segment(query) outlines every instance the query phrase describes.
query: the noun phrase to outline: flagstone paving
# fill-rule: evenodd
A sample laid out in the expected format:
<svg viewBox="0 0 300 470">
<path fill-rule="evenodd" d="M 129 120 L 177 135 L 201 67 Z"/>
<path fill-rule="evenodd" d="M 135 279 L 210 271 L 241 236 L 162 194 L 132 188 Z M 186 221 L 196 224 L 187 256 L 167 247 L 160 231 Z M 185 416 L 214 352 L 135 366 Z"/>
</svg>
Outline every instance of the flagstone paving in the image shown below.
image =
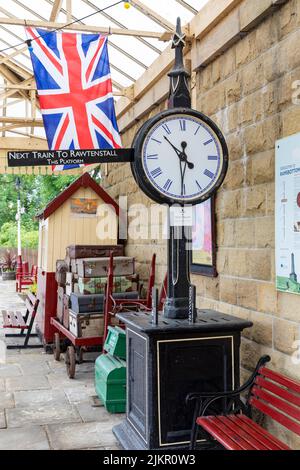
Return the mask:
<svg viewBox="0 0 300 470">
<path fill-rule="evenodd" d="M 4 330 L 0 328 L 0 450 L 17 450 L 26 449 L 39 450 L 60 449 L 77 450 L 81 449 L 98 450 L 102 449 L 109 450 L 118 449 L 118 445 L 112 431 L 112 427 L 120 422 L 125 417 L 121 415 L 111 415 L 101 406 L 95 406 L 94 371 L 94 361 L 98 354 L 94 353 L 89 353 L 84 356 L 93 362 L 77 366 L 76 375 L 74 380 L 67 378 L 63 356 L 60 362 L 56 362 L 52 356 L 45 353 L 42 349 L 14 350 L 7 350 L 5 358 L 1 353 L 2 341 L 6 343 L 14 341 L 5 339 Z M 0 309 L 15 309 L 24 310 L 24 304 L 20 298 L 15 292 L 15 282 L 0 282 Z M 2 316 L 0 312 L 0 325 L 2 325 Z"/>
</svg>

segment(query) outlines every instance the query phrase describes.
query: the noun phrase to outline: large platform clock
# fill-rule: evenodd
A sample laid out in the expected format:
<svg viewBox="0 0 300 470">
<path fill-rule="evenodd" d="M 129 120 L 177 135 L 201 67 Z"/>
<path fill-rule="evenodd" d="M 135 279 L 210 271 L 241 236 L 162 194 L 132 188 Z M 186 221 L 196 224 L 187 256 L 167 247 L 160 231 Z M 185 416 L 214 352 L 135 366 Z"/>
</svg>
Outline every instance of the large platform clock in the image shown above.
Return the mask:
<svg viewBox="0 0 300 470">
<path fill-rule="evenodd" d="M 131 166 L 135 178 L 142 190 L 153 200 L 160 203 L 174 204 L 174 203 L 195 205 L 208 199 L 220 186 L 225 178 L 228 166 L 228 149 L 224 138 L 220 130 L 214 122 L 206 116 L 195 110 L 183 108 L 175 108 L 158 114 L 144 124 L 138 132 L 133 143 L 134 151 L 134 161 Z"/>
</svg>

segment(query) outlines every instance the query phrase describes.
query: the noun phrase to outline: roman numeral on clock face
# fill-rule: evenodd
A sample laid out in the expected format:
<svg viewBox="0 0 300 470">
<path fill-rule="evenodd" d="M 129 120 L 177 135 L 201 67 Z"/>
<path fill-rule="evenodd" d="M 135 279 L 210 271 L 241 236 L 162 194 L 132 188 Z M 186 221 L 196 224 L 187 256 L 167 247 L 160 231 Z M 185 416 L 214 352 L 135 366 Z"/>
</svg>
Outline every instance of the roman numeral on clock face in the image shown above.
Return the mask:
<svg viewBox="0 0 300 470">
<path fill-rule="evenodd" d="M 157 160 L 158 158 L 158 154 L 154 154 L 152 155 L 148 155 L 147 158 L 149 160 Z"/>
<path fill-rule="evenodd" d="M 168 179 L 165 184 L 163 188 L 167 191 L 169 191 L 173 183 L 173 181 L 169 179 Z"/>
<path fill-rule="evenodd" d="M 184 131 L 182 132 L 186 131 L 186 121 L 184 120 L 180 120 L 180 127 L 181 131 Z"/>
<path fill-rule="evenodd" d="M 164 124 L 162 127 L 167 134 L 170 135 L 171 133 L 171 131 L 167 124 Z"/>
<path fill-rule="evenodd" d="M 206 169 L 204 172 L 204 176 L 205 175 L 211 179 L 213 179 L 214 175 L 210 170 Z"/>
<path fill-rule="evenodd" d="M 159 177 L 163 173 L 160 167 L 156 168 L 155 170 L 151 171 L 151 174 L 153 178 L 155 178 Z"/>
</svg>

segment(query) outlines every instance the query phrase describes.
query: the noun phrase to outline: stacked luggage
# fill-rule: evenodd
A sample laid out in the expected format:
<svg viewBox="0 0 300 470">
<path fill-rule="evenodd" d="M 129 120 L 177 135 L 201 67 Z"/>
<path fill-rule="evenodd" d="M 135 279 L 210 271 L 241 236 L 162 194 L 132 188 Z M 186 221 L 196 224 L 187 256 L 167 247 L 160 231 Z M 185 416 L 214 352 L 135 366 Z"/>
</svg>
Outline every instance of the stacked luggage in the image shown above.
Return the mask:
<svg viewBox="0 0 300 470">
<path fill-rule="evenodd" d="M 139 294 L 139 279 L 135 272 L 134 258 L 124 256 L 124 245 L 110 246 L 84 246 L 72 245 L 67 248 L 65 260 L 57 261 L 56 280 L 58 284 L 57 307 L 57 319 L 76 337 L 88 337 L 103 336 L 104 330 L 104 303 L 110 252 L 114 254 L 114 283 L 113 294 L 115 298 L 137 299 Z"/>
</svg>

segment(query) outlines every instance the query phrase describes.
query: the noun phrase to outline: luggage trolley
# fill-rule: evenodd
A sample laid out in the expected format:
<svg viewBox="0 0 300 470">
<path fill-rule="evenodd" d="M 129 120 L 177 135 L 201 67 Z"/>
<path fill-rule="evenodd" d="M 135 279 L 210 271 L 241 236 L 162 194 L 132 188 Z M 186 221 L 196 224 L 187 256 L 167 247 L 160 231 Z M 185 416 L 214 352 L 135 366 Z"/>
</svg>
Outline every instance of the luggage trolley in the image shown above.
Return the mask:
<svg viewBox="0 0 300 470">
<path fill-rule="evenodd" d="M 138 307 L 140 309 L 151 310 L 152 296 L 152 291 L 155 281 L 155 273 L 156 255 L 154 254 L 152 258 L 151 266 L 146 298 L 139 297 L 133 300 L 125 299 L 114 299 L 113 294 L 113 254 L 111 253 L 109 261 L 108 272 L 104 305 L 104 330 L 103 334 L 96 337 L 77 337 L 69 330 L 56 318 L 51 318 L 51 323 L 56 331 L 54 334 L 53 353 L 56 361 L 60 360 L 61 354 L 65 348 L 65 363 L 68 375 L 72 380 L 75 376 L 76 364 L 80 364 L 84 362 L 89 362 L 83 360 L 83 353 L 89 348 L 97 348 L 101 349 L 107 336 L 108 328 L 112 323 L 112 311 L 119 312 L 126 308 L 131 310 Z M 61 346 L 62 337 L 66 348 Z M 138 295 L 141 296 L 141 288 Z"/>
</svg>

